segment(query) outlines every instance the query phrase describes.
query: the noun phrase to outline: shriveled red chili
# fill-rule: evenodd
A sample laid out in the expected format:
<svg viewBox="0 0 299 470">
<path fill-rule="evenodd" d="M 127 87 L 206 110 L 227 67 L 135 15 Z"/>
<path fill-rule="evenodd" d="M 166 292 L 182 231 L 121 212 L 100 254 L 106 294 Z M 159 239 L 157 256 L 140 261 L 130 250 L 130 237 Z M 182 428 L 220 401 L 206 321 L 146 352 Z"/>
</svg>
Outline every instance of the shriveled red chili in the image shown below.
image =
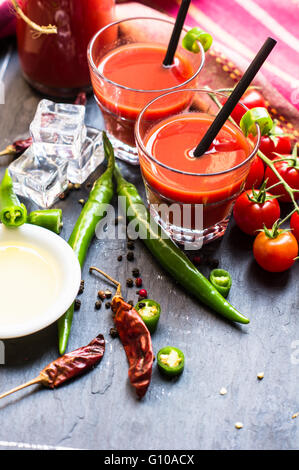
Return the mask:
<svg viewBox="0 0 299 470">
<path fill-rule="evenodd" d="M 126 353 L 129 364 L 129 369 L 128 374 L 131 385 L 135 388 L 138 397 L 141 398 L 145 395 L 150 384 L 152 373 L 152 369 L 154 357 L 150 332 L 140 316 L 132 305 L 124 301 L 121 295 L 121 285 L 101 270 L 95 267 L 90 267 L 90 273 L 94 270 L 100 273 L 106 277 L 117 286 L 117 290 L 115 296 L 113 297 L 111 307 L 114 314 L 114 321 L 118 334 Z"/>
<path fill-rule="evenodd" d="M 105 350 L 105 341 L 103 335 L 99 334 L 96 338 L 91 341 L 87 346 L 82 347 L 64 355 L 47 365 L 40 373 L 38 377 L 1 395 L 0 394 L 0 399 L 27 387 L 36 384 L 40 384 L 51 389 L 53 389 L 61 385 L 69 380 L 86 372 L 96 365 L 103 357 Z"/>
</svg>

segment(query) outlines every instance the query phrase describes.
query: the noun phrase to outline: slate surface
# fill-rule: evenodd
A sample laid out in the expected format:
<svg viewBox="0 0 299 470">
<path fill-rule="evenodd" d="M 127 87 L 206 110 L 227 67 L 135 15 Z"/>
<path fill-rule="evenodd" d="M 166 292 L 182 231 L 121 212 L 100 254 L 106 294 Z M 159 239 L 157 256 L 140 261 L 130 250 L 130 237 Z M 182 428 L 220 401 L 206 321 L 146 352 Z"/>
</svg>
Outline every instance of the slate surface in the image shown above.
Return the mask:
<svg viewBox="0 0 299 470">
<path fill-rule="evenodd" d="M 290 419 L 294 412 L 299 411 L 298 389 L 299 365 L 299 322 L 298 265 L 289 272 L 276 275 L 265 274 L 254 262 L 251 251 L 251 240 L 241 234 L 232 222 L 222 242 L 209 246 L 220 260 L 221 266 L 231 272 L 234 284 L 230 296 L 230 301 L 251 318 L 250 326 L 237 326 L 223 320 L 185 294 L 159 267 L 141 243 L 136 243 L 135 262 L 117 262 L 117 255 L 126 253 L 126 242 L 95 240 L 88 254 L 83 275 L 86 284 L 80 312 L 76 313 L 69 345 L 69 351 L 87 343 L 99 332 L 105 333 L 107 343 L 106 355 L 96 370 L 62 388 L 52 391 L 37 388 L 25 390 L 0 402 L 0 448 L 14 448 L 19 443 L 89 449 L 294 449 L 299 447 L 299 419 Z M 161 302 L 163 312 L 159 329 L 153 338 L 154 351 L 170 343 L 184 350 L 186 357 L 186 368 L 181 378 L 171 382 L 164 380 L 154 367 L 152 384 L 144 401 L 138 402 L 128 383 L 126 357 L 119 341 L 108 336 L 112 321 L 109 311 L 104 308 L 97 312 L 94 308 L 97 290 L 108 286 L 101 278 L 87 274 L 91 263 L 103 268 L 122 281 L 130 276 L 132 267 L 140 267 L 144 284 L 151 296 Z M 0 367 L 0 393 L 36 376 L 42 367 L 57 356 L 56 326 L 52 325 L 44 331 L 26 338 L 5 342 L 6 363 Z M 20 73 L 17 56 L 13 53 L 4 77 L 5 87 L 5 104 L 0 104 L 0 138 L 1 148 L 17 138 L 26 135 L 40 97 L 25 82 Z M 64 211 L 64 228 L 61 236 L 67 239 L 81 208 L 78 199 L 88 197 L 85 185 L 80 191 L 72 193 L 68 199 L 58 204 Z M 101 115 L 92 97 L 87 106 L 87 121 L 95 127 L 102 127 Z M 122 165 L 125 173 L 143 192 L 139 169 Z M 0 47 L 0 68 L 9 44 L 4 41 Z M 127 289 L 127 298 L 136 300 L 135 289 Z M 9 159 L 1 158 L 1 176 Z M 257 373 L 265 371 L 265 380 L 257 381 Z M 240 420 L 245 427 L 238 431 L 233 425 Z M 224 397 L 219 394 L 221 387 L 227 387 L 228 393 Z"/>
</svg>

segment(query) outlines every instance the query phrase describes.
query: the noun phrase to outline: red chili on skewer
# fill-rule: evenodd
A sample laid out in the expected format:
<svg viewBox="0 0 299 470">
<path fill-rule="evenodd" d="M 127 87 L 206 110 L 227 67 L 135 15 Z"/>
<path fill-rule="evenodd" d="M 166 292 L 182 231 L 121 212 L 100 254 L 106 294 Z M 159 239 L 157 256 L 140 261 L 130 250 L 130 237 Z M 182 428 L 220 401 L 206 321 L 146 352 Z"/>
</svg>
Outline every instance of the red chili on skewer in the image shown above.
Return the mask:
<svg viewBox="0 0 299 470">
<path fill-rule="evenodd" d="M 138 397 L 142 398 L 146 393 L 151 380 L 152 368 L 154 357 L 150 333 L 140 316 L 132 305 L 124 301 L 121 295 L 121 284 L 116 281 L 102 271 L 95 267 L 90 267 L 90 273 L 94 270 L 98 272 L 106 277 L 118 287 L 115 295 L 112 300 L 111 308 L 114 313 L 114 322 L 118 332 L 121 341 L 125 350 L 130 367 L 128 373 L 129 379 L 132 385 L 135 389 Z"/>
</svg>

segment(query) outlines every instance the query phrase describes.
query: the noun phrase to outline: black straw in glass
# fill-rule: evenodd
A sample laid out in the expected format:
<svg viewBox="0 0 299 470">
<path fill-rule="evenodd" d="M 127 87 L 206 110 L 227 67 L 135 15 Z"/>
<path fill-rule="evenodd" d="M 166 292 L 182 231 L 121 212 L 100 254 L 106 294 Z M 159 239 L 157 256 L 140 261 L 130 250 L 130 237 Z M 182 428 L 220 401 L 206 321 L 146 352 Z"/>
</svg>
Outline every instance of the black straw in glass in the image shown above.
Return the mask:
<svg viewBox="0 0 299 470">
<path fill-rule="evenodd" d="M 170 66 L 173 62 L 174 57 L 178 44 L 181 33 L 187 14 L 191 0 L 182 0 L 182 1 L 176 20 L 172 33 L 168 46 L 166 54 L 163 63 L 164 66 Z"/>
<path fill-rule="evenodd" d="M 219 112 L 213 122 L 200 142 L 197 146 L 194 152 L 194 157 L 199 157 L 207 151 L 215 138 L 238 103 L 265 61 L 275 46 L 277 41 L 269 37 L 257 54 L 236 87 L 227 100 L 225 104 Z"/>
</svg>

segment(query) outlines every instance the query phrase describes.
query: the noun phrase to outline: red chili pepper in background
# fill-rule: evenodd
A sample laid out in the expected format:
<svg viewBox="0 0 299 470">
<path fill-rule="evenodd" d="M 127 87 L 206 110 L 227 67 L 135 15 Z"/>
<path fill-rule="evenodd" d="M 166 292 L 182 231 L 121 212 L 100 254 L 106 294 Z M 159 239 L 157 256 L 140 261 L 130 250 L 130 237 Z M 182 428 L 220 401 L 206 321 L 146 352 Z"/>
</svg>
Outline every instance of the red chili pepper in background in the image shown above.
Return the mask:
<svg viewBox="0 0 299 470">
<path fill-rule="evenodd" d="M 117 331 L 126 353 L 129 364 L 129 370 L 128 374 L 131 384 L 135 389 L 138 397 L 142 398 L 146 393 L 151 380 L 154 357 L 150 333 L 142 319 L 133 306 L 124 301 L 121 295 L 121 284 L 113 279 L 104 272 L 95 267 L 90 267 L 90 273 L 94 270 L 98 272 L 107 278 L 118 287 L 115 295 L 112 300 L 111 308 L 114 313 L 114 321 Z"/>
<path fill-rule="evenodd" d="M 61 385 L 71 379 L 88 371 L 102 359 L 105 351 L 105 343 L 104 336 L 100 334 L 86 346 L 82 347 L 64 355 L 47 365 L 40 373 L 38 377 L 1 395 L 0 399 L 27 387 L 36 384 L 40 384 L 46 387 L 53 389 Z"/>
</svg>

